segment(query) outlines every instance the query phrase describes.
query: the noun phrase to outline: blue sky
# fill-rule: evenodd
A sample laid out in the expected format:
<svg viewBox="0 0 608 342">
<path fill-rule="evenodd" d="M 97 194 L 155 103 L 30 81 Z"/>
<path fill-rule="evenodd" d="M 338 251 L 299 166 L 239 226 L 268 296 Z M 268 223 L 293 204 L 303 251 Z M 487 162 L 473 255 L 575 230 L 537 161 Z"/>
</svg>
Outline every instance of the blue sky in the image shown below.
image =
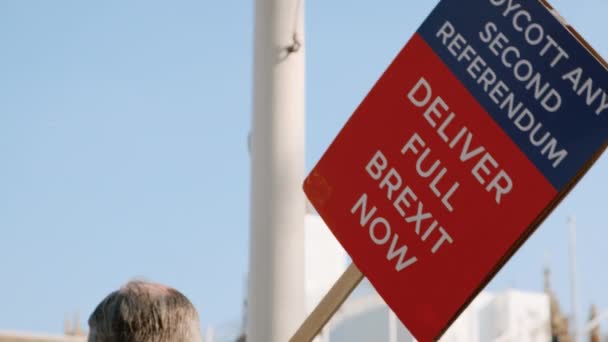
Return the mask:
<svg viewBox="0 0 608 342">
<path fill-rule="evenodd" d="M 62 332 L 64 315 L 79 311 L 84 320 L 103 296 L 135 276 L 174 285 L 188 295 L 198 308 L 204 325 L 218 324 L 240 318 L 247 264 L 249 205 L 249 162 L 246 143 L 250 125 L 252 95 L 253 1 L 212 1 L 29 1 L 7 0 L 0 4 L 0 329 Z M 307 1 L 306 8 L 307 82 L 307 169 L 312 166 L 394 56 L 433 7 L 436 1 Z M 581 307 L 585 317 L 591 301 L 608 310 L 608 275 L 603 266 L 608 257 L 605 211 L 608 186 L 608 154 L 603 158 L 489 286 L 491 290 L 512 287 L 541 290 L 543 263 L 553 266 L 553 281 L 565 309 L 569 309 L 566 216 L 576 214 L 578 225 L 578 258 Z M 553 3 L 603 56 L 608 56 L 605 24 L 608 2 L 601 0 L 561 0 Z"/>
</svg>

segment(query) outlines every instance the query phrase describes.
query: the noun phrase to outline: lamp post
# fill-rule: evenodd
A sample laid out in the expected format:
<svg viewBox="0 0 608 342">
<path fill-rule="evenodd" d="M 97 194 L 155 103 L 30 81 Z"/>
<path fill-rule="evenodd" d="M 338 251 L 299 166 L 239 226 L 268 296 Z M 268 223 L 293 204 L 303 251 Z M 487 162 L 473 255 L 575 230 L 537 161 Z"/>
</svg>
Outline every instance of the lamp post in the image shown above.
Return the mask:
<svg viewBox="0 0 608 342">
<path fill-rule="evenodd" d="M 305 313 L 304 268 L 304 235 L 305 199 L 301 187 L 304 176 L 304 115 L 305 111 L 304 84 L 303 14 L 304 0 L 255 0 L 254 83 L 253 123 L 250 145 L 251 151 L 251 205 L 248 301 L 246 338 L 248 342 L 284 342 L 288 340 L 303 320 Z"/>
</svg>

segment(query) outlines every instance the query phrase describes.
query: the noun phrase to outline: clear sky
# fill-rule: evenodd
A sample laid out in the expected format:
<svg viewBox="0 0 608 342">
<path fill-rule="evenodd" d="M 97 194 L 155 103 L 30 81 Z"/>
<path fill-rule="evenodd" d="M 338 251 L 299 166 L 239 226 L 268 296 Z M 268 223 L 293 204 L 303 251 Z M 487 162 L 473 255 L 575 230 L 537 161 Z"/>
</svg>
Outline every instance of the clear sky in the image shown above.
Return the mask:
<svg viewBox="0 0 608 342">
<path fill-rule="evenodd" d="M 0 329 L 62 332 L 64 316 L 79 311 L 84 320 L 103 296 L 135 276 L 173 285 L 189 296 L 200 311 L 203 325 L 220 324 L 240 318 L 248 253 L 249 215 L 249 162 L 246 143 L 250 125 L 252 93 L 253 1 L 201 1 L 109 0 L 97 2 L 70 0 L 38 1 L 0 0 Z M 307 169 L 313 165 L 370 88 L 437 1 L 307 1 L 306 6 L 307 90 Z M 494 280 L 489 289 L 519 288 L 541 290 L 543 263 L 552 265 L 554 286 L 566 310 L 569 306 L 566 217 L 575 214 L 578 224 L 578 275 L 582 312 L 586 318 L 591 301 L 608 310 L 608 247 L 608 225 L 606 221 L 608 182 L 608 155 L 604 155 L 590 173 Z M 561 0 L 553 3 L 603 56 L 608 56 L 606 26 L 607 0 Z"/>
</svg>

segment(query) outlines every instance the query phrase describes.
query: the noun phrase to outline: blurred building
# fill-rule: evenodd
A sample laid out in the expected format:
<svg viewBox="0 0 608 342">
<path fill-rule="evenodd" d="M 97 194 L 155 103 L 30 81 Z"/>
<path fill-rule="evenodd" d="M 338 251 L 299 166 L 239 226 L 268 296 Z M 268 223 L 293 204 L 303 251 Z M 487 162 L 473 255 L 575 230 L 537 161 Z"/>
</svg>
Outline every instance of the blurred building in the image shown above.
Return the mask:
<svg viewBox="0 0 608 342">
<path fill-rule="evenodd" d="M 534 292 L 512 289 L 496 292 L 481 292 L 446 332 L 439 341 L 444 342 L 574 342 L 570 332 L 568 316 L 562 313 L 558 300 L 551 288 L 549 270 L 544 271 L 544 292 Z M 334 316 L 314 342 L 417 342 L 373 288 L 365 279 Z M 345 270 L 348 264 L 348 256 L 319 216 L 309 214 L 306 218 L 305 230 L 307 311 L 311 312 L 328 290 Z M 602 340 L 598 326 L 580 340 L 586 342 L 608 342 L 607 338 Z M 239 339 L 229 340 L 242 342 L 246 341 L 243 325 Z M 590 317 L 590 321 L 598 317 L 598 310 L 592 309 Z M 219 339 L 211 342 L 223 342 L 228 341 Z M 243 317 L 244 326 L 247 318 Z"/>
<path fill-rule="evenodd" d="M 513 290 L 494 293 L 482 292 L 460 316 L 440 340 L 446 342 L 545 342 L 551 341 L 549 298 L 545 293 L 533 293 Z M 398 342 L 415 342 L 415 340 L 383 301 L 377 293 L 371 291 L 367 294 L 359 296 L 348 300 L 332 320 L 322 337 L 322 342 L 362 342 L 375 341 Z"/>
<path fill-rule="evenodd" d="M 552 315 L 551 296 L 547 293 L 535 293 L 512 290 L 495 293 L 482 292 L 469 306 L 440 340 L 446 342 L 546 342 L 551 341 L 552 332 L 550 322 Z M 317 342 L 364 342 L 375 341 L 398 342 L 414 342 L 415 340 L 369 283 L 365 280 L 335 315 L 317 339 Z M 347 267 L 347 255 L 320 217 L 311 214 L 306 217 L 306 272 L 307 308 L 310 313 L 316 305 Z M 550 286 L 547 273 L 545 282 L 546 288 Z M 560 307 L 556 306 L 553 311 L 558 312 Z"/>
<path fill-rule="evenodd" d="M 306 308 L 307 312 L 311 312 L 316 306 L 331 287 L 346 269 L 348 262 L 347 254 L 320 217 L 313 214 L 307 214 L 305 218 L 305 276 Z"/>
<path fill-rule="evenodd" d="M 311 213 L 314 209 L 308 208 L 309 213 L 305 216 L 305 276 L 306 306 L 307 313 L 311 312 L 321 300 L 328 290 L 342 274 L 345 270 L 348 262 L 347 255 L 345 251 L 319 216 Z M 247 301 L 245 300 L 244 304 L 241 331 L 238 338 L 232 341 L 245 342 L 246 340 L 244 333 L 246 329 L 247 318 L 245 314 Z M 225 342 L 218 339 L 219 340 L 210 342 Z M 319 342 L 319 338 L 314 341 Z"/>
<path fill-rule="evenodd" d="M 4 331 L 0 331 L 0 342 L 86 342 L 87 338 L 87 333 L 83 330 L 80 327 L 78 315 L 75 315 L 74 320 L 72 321 L 66 319 L 64 323 L 64 335 L 39 334 L 26 332 Z"/>
<path fill-rule="evenodd" d="M 37 334 L 17 332 L 4 332 L 0 331 L 0 342 L 86 342 L 86 336 L 78 336 L 56 335 L 51 335 Z"/>
</svg>

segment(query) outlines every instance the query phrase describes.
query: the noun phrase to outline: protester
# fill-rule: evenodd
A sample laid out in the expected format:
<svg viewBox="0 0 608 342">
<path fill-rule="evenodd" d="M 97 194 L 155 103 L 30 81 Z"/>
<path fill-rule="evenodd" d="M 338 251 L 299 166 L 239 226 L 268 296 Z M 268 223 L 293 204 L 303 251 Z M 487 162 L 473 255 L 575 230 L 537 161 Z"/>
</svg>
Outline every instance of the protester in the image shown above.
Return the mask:
<svg viewBox="0 0 608 342">
<path fill-rule="evenodd" d="M 89 318 L 89 342 L 202 342 L 198 313 L 194 306 L 183 294 L 172 288 L 163 285 L 140 281 L 132 281 L 106 297 L 96 308 Z"/>
</svg>

